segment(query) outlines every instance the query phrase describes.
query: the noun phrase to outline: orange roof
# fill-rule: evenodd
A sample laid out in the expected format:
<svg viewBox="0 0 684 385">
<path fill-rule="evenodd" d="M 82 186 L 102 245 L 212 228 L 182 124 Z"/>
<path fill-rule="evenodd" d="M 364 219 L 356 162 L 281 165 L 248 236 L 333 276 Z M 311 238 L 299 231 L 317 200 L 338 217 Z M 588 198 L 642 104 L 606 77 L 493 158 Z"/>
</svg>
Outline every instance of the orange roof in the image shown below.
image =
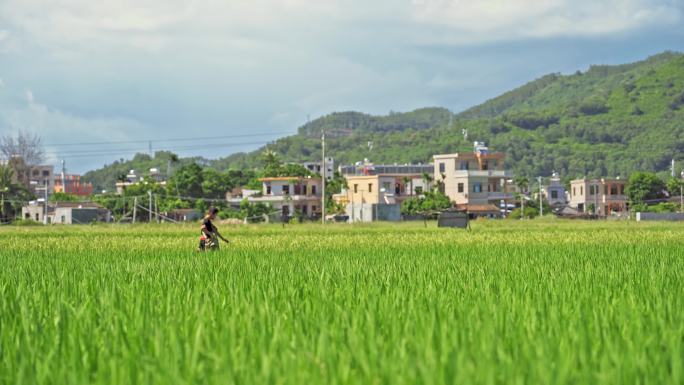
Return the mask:
<svg viewBox="0 0 684 385">
<path fill-rule="evenodd" d="M 500 211 L 495 205 L 491 204 L 468 204 L 466 205 L 457 205 L 457 208 L 465 210 L 469 213 L 499 213 Z"/>
<path fill-rule="evenodd" d="M 303 177 L 294 176 L 290 177 L 273 177 L 259 178 L 259 181 L 265 182 L 266 181 L 280 181 L 301 180 L 320 180 L 320 178 L 314 177 Z"/>
</svg>

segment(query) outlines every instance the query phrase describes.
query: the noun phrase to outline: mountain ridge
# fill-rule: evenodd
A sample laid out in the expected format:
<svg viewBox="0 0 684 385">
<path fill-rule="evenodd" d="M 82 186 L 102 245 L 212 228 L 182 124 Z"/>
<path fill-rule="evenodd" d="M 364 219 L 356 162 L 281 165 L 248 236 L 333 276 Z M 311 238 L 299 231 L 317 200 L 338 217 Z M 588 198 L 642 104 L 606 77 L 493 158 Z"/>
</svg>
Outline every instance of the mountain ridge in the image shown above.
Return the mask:
<svg viewBox="0 0 684 385">
<path fill-rule="evenodd" d="M 428 162 L 433 154 L 470 150 L 474 140 L 487 142 L 493 150 L 507 153 L 507 166 L 517 173 L 530 176 L 547 175 L 554 171 L 560 172 L 565 178 L 609 176 L 625 176 L 635 171 L 667 172 L 671 160 L 684 161 L 684 54 L 668 51 L 637 62 L 619 65 L 596 65 L 569 75 L 557 73 L 546 75 L 456 114 L 442 107 L 429 107 L 401 113 L 391 112 L 387 115 L 372 115 L 354 111 L 334 112 L 311 121 L 299 128 L 296 135 L 284 137 L 251 152 L 233 154 L 224 158 L 205 161 L 206 165 L 219 169 L 254 169 L 260 167 L 260 154 L 267 148 L 279 154 L 283 160 L 294 162 L 318 160 L 320 156 L 320 132 L 325 129 L 327 138 L 327 152 L 338 163 L 351 163 L 367 158 L 377 163 L 413 163 Z M 86 174 L 87 179 L 99 183 L 105 183 L 106 170 L 101 169 Z"/>
</svg>

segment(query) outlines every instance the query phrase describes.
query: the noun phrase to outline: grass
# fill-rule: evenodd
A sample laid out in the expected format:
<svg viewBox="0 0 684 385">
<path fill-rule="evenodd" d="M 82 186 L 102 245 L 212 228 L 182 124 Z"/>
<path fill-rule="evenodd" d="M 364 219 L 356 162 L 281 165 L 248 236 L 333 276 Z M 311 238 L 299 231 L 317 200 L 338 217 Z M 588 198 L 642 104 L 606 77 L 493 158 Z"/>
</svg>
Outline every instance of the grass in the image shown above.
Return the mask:
<svg viewBox="0 0 684 385">
<path fill-rule="evenodd" d="M 568 384 L 684 384 L 684 225 L 589 222 L 540 221 L 477 221 L 470 231 L 424 228 L 423 224 L 371 225 L 246 226 L 222 229 L 235 241 L 215 254 L 195 254 L 196 226 L 111 226 L 0 228 L 0 384 Z"/>
</svg>

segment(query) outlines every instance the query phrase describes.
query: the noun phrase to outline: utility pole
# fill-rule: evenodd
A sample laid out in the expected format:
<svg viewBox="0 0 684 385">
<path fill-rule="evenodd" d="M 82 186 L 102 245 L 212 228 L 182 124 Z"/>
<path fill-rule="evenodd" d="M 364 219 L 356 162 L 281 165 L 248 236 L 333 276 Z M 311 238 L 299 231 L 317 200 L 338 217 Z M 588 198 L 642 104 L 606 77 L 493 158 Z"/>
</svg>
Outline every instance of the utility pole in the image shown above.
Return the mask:
<svg viewBox="0 0 684 385">
<path fill-rule="evenodd" d="M 148 205 L 148 209 L 149 219 L 148 218 L 149 223 L 152 223 L 152 194 L 151 190 L 148 190 L 149 201 Z"/>
<path fill-rule="evenodd" d="M 684 212 L 684 169 L 680 174 L 681 178 L 680 183 L 680 211 L 683 212 Z"/>
<path fill-rule="evenodd" d="M 539 185 L 539 206 L 540 218 L 543 217 L 543 208 L 542 189 L 542 177 L 540 176 L 538 177 Z"/>
<path fill-rule="evenodd" d="M 134 225 L 136 221 L 137 207 L 137 195 L 134 199 L 133 212 L 132 222 Z"/>
<path fill-rule="evenodd" d="M 44 197 L 45 207 L 45 211 L 43 220 L 44 224 L 47 224 L 48 218 L 48 179 L 45 179 Z"/>
<path fill-rule="evenodd" d="M 326 173 L 325 150 L 325 129 L 322 129 L 322 161 L 321 165 L 322 177 L 322 196 L 321 200 L 322 224 L 325 224 L 325 218 L 326 214 L 325 205 L 325 197 L 326 191 L 325 193 L 326 181 Z"/>
</svg>

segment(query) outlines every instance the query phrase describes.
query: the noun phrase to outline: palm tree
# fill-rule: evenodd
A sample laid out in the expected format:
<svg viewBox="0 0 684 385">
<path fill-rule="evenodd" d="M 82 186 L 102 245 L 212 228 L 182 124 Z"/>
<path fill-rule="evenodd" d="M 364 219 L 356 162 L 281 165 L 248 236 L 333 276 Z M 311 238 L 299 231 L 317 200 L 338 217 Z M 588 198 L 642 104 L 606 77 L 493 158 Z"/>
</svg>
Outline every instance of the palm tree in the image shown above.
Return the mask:
<svg viewBox="0 0 684 385">
<path fill-rule="evenodd" d="M 528 178 L 524 176 L 519 176 L 515 178 L 515 183 L 520 191 L 521 207 L 521 219 L 525 218 L 524 217 L 524 193 L 528 186 L 529 182 Z"/>
</svg>

